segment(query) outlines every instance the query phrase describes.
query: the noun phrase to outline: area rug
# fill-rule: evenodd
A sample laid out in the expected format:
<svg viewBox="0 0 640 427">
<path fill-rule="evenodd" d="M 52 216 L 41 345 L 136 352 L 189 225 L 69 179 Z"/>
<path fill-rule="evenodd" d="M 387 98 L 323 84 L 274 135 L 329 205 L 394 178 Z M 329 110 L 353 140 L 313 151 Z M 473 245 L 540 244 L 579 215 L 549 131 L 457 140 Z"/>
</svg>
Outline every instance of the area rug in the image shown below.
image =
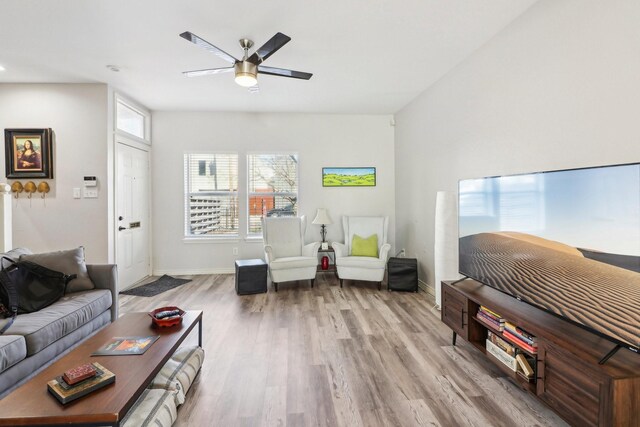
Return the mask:
<svg viewBox="0 0 640 427">
<path fill-rule="evenodd" d="M 154 296 L 171 289 L 175 288 L 191 281 L 190 279 L 181 279 L 172 277 L 167 275 L 164 275 L 155 281 L 144 285 L 120 292 L 120 294 L 149 297 Z"/>
</svg>

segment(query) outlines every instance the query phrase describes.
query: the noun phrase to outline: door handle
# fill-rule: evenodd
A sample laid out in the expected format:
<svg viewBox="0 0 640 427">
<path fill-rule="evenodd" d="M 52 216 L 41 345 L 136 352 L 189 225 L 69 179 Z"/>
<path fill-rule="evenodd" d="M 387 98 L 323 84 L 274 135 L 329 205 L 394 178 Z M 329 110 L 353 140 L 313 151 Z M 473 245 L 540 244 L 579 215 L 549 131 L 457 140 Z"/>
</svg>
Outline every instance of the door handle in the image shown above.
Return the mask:
<svg viewBox="0 0 640 427">
<path fill-rule="evenodd" d="M 126 227 L 119 226 L 118 230 L 120 231 L 125 230 L 128 228 Z"/>
</svg>

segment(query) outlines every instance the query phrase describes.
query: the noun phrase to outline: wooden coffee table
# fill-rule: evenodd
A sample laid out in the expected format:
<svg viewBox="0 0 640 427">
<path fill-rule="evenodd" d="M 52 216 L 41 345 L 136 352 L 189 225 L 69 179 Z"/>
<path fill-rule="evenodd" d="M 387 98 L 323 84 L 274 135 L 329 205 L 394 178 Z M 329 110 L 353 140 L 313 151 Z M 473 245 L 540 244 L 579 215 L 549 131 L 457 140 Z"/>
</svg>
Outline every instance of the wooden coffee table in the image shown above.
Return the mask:
<svg viewBox="0 0 640 427">
<path fill-rule="evenodd" d="M 119 425 L 125 415 L 150 382 L 198 323 L 199 345 L 202 346 L 202 311 L 187 311 L 181 325 L 168 328 L 155 328 L 151 326 L 151 318 L 145 313 L 130 313 L 124 315 L 82 343 L 76 348 L 0 401 L 0 426 L 43 425 L 77 424 L 82 425 Z M 73 367 L 90 362 L 97 362 L 116 374 L 116 382 L 63 406 L 47 389 L 47 382 Z M 146 336 L 148 335 L 161 335 L 143 355 L 112 356 L 89 356 L 113 337 L 134 336 Z"/>
</svg>

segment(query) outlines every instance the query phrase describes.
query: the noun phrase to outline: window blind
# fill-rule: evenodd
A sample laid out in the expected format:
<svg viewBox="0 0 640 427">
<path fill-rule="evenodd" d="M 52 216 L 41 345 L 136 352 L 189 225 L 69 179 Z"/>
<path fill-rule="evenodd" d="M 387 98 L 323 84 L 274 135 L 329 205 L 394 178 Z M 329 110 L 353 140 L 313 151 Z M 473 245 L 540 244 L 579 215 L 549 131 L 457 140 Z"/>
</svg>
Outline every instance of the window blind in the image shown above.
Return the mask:
<svg viewBox="0 0 640 427">
<path fill-rule="evenodd" d="M 185 210 L 185 237 L 210 236 L 237 236 L 239 220 L 237 189 L 238 185 L 238 155 L 226 153 L 205 153 L 201 154 L 184 154 Z"/>
</svg>

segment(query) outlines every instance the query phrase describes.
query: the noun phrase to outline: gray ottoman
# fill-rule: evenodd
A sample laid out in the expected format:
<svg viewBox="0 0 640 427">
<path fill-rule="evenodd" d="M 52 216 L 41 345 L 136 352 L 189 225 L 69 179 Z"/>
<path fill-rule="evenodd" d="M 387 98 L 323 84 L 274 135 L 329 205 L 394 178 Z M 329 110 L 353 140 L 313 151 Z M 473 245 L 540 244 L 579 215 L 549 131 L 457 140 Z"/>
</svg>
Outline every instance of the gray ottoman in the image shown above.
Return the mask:
<svg viewBox="0 0 640 427">
<path fill-rule="evenodd" d="M 267 292 L 267 265 L 262 259 L 253 259 L 249 260 L 235 260 L 235 285 L 237 294 L 240 295 L 263 293 Z"/>
</svg>

